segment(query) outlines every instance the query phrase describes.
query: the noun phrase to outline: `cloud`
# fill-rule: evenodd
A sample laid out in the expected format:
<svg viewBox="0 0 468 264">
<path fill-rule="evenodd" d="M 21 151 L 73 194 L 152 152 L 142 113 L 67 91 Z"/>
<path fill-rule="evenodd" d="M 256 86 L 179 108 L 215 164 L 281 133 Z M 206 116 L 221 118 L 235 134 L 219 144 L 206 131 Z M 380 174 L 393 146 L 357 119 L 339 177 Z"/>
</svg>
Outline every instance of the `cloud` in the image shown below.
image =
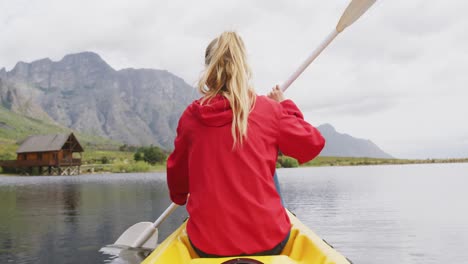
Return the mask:
<svg viewBox="0 0 468 264">
<path fill-rule="evenodd" d="M 468 123 L 462 121 L 468 114 L 468 109 L 463 98 L 468 98 L 468 73 L 468 33 L 467 2 L 461 0 L 433 1 L 411 0 L 378 1 L 358 22 L 341 34 L 289 89 L 286 95 L 294 100 L 312 121 L 333 124 L 343 132 L 372 140 L 394 155 L 423 156 L 435 153 L 440 141 L 446 140 L 447 151 L 459 152 L 455 146 L 468 132 Z M 21 0 L 13 1 L 0 0 L 0 65 L 11 69 L 17 61 L 32 61 L 46 56 L 58 61 L 66 54 L 87 50 L 98 52 L 110 65 L 117 69 L 129 67 L 166 69 L 180 76 L 193 86 L 203 68 L 203 53 L 207 44 L 223 30 L 236 30 L 243 36 L 254 73 L 253 83 L 260 94 L 264 94 L 275 84 L 283 82 L 334 27 L 348 2 L 296 0 L 289 1 L 243 0 L 236 1 L 128 0 L 102 1 Z M 433 128 L 435 123 L 444 127 L 444 134 Z M 406 144 L 413 141 L 421 144 Z"/>
<path fill-rule="evenodd" d="M 303 111 L 312 111 L 318 114 L 332 116 L 338 115 L 343 116 L 374 115 L 391 108 L 398 104 L 394 100 L 394 98 L 384 97 L 378 97 L 368 96 L 366 97 L 361 97 L 351 98 L 345 97 L 335 98 L 326 101 L 322 103 L 318 103 L 311 108 L 304 108 Z"/>
</svg>

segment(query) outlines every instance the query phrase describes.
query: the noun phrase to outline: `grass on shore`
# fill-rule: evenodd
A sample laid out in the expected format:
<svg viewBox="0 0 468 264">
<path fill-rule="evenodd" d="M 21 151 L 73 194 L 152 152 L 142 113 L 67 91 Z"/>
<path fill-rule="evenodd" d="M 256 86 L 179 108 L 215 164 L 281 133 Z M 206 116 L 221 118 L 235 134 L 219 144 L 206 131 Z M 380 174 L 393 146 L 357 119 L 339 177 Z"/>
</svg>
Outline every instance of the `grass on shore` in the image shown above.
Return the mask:
<svg viewBox="0 0 468 264">
<path fill-rule="evenodd" d="M 386 159 L 376 158 L 354 157 L 322 157 L 320 156 L 315 159 L 311 161 L 301 165 L 302 166 L 348 166 L 371 165 L 375 165 L 410 164 L 416 164 L 439 163 L 455 163 L 468 162 L 468 158 L 456 159 Z"/>
<path fill-rule="evenodd" d="M 82 173 L 95 173 L 104 172 L 119 173 L 142 172 L 158 172 L 165 171 L 166 166 L 165 163 L 159 163 L 152 165 L 146 162 L 142 161 L 134 161 L 134 152 L 113 150 L 88 150 L 83 154 L 83 158 Z"/>
<path fill-rule="evenodd" d="M 83 172 L 137 172 L 164 171 L 166 166 L 165 163 L 153 165 L 143 162 L 138 162 L 134 161 L 134 152 L 128 151 L 120 151 L 119 147 L 121 143 L 89 134 L 75 133 L 85 150 L 82 157 L 83 165 Z M 65 133 L 71 132 L 70 130 L 47 121 L 30 118 L 12 112 L 0 106 L 0 160 L 12 160 L 16 159 L 16 151 L 19 146 L 18 144 L 28 136 L 36 134 Z M 443 163 L 468 162 L 468 158 L 462 159 L 436 159 L 418 160 L 396 159 L 359 158 L 347 157 L 317 157 L 317 158 L 300 166 L 346 166 L 369 165 L 400 164 Z M 284 156 L 279 158 L 278 167 L 295 167 L 299 166 L 296 160 Z"/>
<path fill-rule="evenodd" d="M 85 146 L 85 151 L 82 155 L 82 163 L 81 170 L 83 174 L 90 173 L 119 173 L 142 172 L 160 172 L 165 171 L 166 167 L 165 163 L 161 163 L 152 165 L 143 161 L 134 161 L 134 152 L 114 150 L 110 149 L 106 150 L 98 148 L 99 149 L 87 148 Z M 15 141 L 8 141 L 0 138 L 0 160 L 12 160 L 16 159 L 16 150 L 18 146 Z M 80 155 L 74 154 L 74 158 L 80 158 Z M 0 173 L 2 173 L 1 167 L 0 169 Z"/>
<path fill-rule="evenodd" d="M 102 146 L 85 146 L 85 151 L 82 155 L 82 173 L 119 173 L 142 172 L 163 172 L 166 168 L 166 162 L 153 165 L 140 161 L 134 161 L 134 152 L 130 151 L 119 151 L 117 147 L 113 146 L 107 149 Z M 468 162 L 468 158 L 460 159 L 427 159 L 423 160 L 419 159 L 390 159 L 368 158 L 344 157 L 325 157 L 319 156 L 313 160 L 304 164 L 300 165 L 301 167 L 322 166 L 348 166 L 371 165 L 409 164 L 444 163 L 453 163 Z M 7 139 L 0 137 L 0 160 L 9 160 L 16 159 L 15 152 L 18 146 L 15 140 Z M 298 167 L 297 161 L 289 157 L 282 156 L 279 160 L 281 161 L 282 165 L 278 163 L 278 167 Z M 287 160 L 290 162 L 283 162 Z"/>
</svg>

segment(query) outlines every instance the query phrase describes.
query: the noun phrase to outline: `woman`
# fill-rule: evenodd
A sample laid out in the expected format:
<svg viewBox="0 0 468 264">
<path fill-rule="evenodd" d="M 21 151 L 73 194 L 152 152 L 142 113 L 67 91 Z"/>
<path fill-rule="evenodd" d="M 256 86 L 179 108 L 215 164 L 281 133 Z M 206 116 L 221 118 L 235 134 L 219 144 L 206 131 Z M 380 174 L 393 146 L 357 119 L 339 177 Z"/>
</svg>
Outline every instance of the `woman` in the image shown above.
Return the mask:
<svg viewBox="0 0 468 264">
<path fill-rule="evenodd" d="M 242 255 L 272 255 L 280 253 L 287 241 L 291 227 L 289 219 L 274 184 L 273 175 L 275 171 L 278 150 L 297 159 L 301 163 L 307 162 L 317 156 L 324 146 L 325 142 L 319 131 L 304 120 L 301 112 L 291 100 L 285 100 L 281 91 L 277 85 L 268 96 L 258 96 L 249 83 L 251 72 L 246 60 L 246 54 L 243 42 L 235 32 L 225 32 L 209 44 L 206 50 L 205 59 L 206 68 L 199 82 L 199 90 L 203 96 L 188 107 L 180 118 L 175 143 L 175 148 L 167 162 L 167 180 L 172 202 L 184 206 L 190 193 L 187 205 L 187 210 L 190 216 L 187 225 L 187 232 L 193 247 L 201 257 L 237 256 Z"/>
</svg>

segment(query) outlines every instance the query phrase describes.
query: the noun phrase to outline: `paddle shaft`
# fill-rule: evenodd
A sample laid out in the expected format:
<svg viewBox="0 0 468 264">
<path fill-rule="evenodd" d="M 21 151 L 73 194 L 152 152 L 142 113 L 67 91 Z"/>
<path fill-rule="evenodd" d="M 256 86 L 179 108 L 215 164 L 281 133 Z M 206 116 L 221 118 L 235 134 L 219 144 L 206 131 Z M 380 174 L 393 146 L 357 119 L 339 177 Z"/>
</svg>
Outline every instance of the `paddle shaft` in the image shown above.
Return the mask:
<svg viewBox="0 0 468 264">
<path fill-rule="evenodd" d="M 346 28 L 348 27 L 361 17 L 377 0 L 352 0 L 342 15 L 336 27 L 327 37 L 320 45 L 319 47 L 312 52 L 309 56 L 299 67 L 279 88 L 284 92 L 298 77 L 322 52 L 336 37 L 340 33 Z"/>
<path fill-rule="evenodd" d="M 335 28 L 324 40 L 308 57 L 291 76 L 280 86 L 280 89 L 284 92 L 299 76 L 321 53 L 336 37 L 339 33 Z"/>
<path fill-rule="evenodd" d="M 170 214 L 177 209 L 178 205 L 174 203 L 171 203 L 171 204 L 161 215 L 152 225 L 147 227 L 144 231 L 138 238 L 131 246 L 132 247 L 137 248 L 142 246 L 151 236 L 156 230 L 159 226 Z"/>
<path fill-rule="evenodd" d="M 154 228 L 158 228 L 161 223 L 170 215 L 171 215 L 173 211 L 179 207 L 180 206 L 172 202 L 171 204 L 163 213 L 153 224 Z"/>
</svg>

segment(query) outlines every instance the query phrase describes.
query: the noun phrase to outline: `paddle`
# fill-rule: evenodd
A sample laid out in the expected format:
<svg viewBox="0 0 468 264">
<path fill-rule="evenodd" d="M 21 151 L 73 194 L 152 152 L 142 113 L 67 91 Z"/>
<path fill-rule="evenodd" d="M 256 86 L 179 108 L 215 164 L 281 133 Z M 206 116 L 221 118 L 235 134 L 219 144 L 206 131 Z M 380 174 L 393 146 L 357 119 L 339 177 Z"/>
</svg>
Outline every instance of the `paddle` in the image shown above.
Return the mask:
<svg viewBox="0 0 468 264">
<path fill-rule="evenodd" d="M 346 28 L 350 26 L 366 12 L 377 0 L 352 0 L 342 15 L 337 25 L 333 30 L 325 39 L 307 58 L 299 67 L 284 83 L 280 85 L 280 89 L 284 92 L 299 76 L 322 52 L 336 37 L 340 33 Z M 281 195 L 277 174 L 275 171 L 274 178 L 278 193 Z M 285 203 L 282 201 L 283 205 Z"/>
<path fill-rule="evenodd" d="M 295 81 L 298 77 L 321 53 L 336 37 L 340 33 L 346 28 L 352 24 L 368 10 L 377 0 L 352 0 L 344 12 L 339 21 L 336 27 L 326 38 L 308 57 L 299 67 L 280 87 L 283 92 Z"/>
<path fill-rule="evenodd" d="M 157 245 L 158 239 L 158 228 L 163 221 L 179 206 L 175 203 L 171 203 L 171 204 L 161 215 L 154 223 L 148 222 L 140 222 L 128 228 L 116 241 L 113 245 L 121 246 L 125 246 L 135 248 L 139 248 L 139 247 L 151 249 L 155 249 Z"/>
</svg>

